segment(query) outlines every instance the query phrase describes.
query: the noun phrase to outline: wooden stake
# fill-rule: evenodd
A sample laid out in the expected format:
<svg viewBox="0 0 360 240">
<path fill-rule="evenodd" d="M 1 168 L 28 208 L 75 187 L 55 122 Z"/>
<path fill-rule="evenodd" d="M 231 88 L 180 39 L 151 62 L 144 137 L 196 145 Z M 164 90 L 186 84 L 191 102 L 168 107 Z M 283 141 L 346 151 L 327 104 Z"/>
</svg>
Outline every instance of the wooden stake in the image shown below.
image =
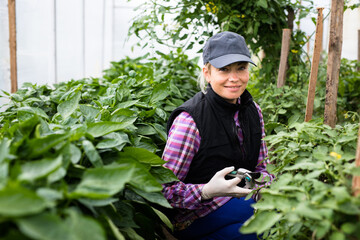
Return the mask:
<svg viewBox="0 0 360 240">
<path fill-rule="evenodd" d="M 16 46 L 16 9 L 15 0 L 8 0 L 8 4 L 9 22 L 9 38 L 10 58 L 10 69 L 11 89 L 11 93 L 12 93 L 16 92 L 18 88 L 17 77 L 17 58 L 16 53 L 17 55 Z"/>
<path fill-rule="evenodd" d="M 343 22 L 344 0 L 332 0 L 331 11 L 330 27 L 329 48 L 327 68 L 326 94 L 325 101 L 324 123 L 332 127 L 335 127 L 336 121 L 336 109 L 338 87 L 339 75 L 341 59 L 341 55 L 343 36 Z"/>
<path fill-rule="evenodd" d="M 281 53 L 279 69 L 278 76 L 277 87 L 279 88 L 284 86 L 285 82 L 287 66 L 287 61 L 289 52 L 291 35 L 291 29 L 283 29 L 282 42 Z"/>
<path fill-rule="evenodd" d="M 354 175 L 352 184 L 353 194 L 356 196 L 360 194 L 360 176 L 355 176 Z M 358 137 L 357 146 L 355 162 L 355 165 L 358 167 L 360 167 L 360 123 L 359 126 Z"/>
<path fill-rule="evenodd" d="M 322 12 L 324 8 L 318 8 L 318 15 L 316 27 L 315 43 L 313 56 L 311 68 L 310 78 L 309 82 L 308 95 L 306 108 L 305 121 L 307 122 L 311 120 L 312 119 L 313 109 L 315 96 L 316 82 L 317 82 L 318 68 L 319 64 L 322 45 L 323 27 L 323 14 Z"/>
</svg>

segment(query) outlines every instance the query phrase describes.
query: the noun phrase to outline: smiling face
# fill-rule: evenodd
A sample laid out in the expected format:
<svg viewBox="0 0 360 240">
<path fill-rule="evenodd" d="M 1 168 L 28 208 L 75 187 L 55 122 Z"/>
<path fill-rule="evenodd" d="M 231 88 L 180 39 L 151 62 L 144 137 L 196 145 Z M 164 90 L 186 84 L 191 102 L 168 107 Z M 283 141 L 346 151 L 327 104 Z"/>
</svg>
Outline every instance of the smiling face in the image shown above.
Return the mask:
<svg viewBox="0 0 360 240">
<path fill-rule="evenodd" d="M 248 68 L 250 63 L 244 62 L 237 62 L 232 64 L 231 64 L 219 69 L 209 64 L 203 68 L 203 73 L 208 83 L 210 83 L 213 90 L 220 96 L 226 100 L 231 103 L 236 103 L 237 100 L 242 94 L 245 90 L 249 79 L 249 72 Z"/>
</svg>

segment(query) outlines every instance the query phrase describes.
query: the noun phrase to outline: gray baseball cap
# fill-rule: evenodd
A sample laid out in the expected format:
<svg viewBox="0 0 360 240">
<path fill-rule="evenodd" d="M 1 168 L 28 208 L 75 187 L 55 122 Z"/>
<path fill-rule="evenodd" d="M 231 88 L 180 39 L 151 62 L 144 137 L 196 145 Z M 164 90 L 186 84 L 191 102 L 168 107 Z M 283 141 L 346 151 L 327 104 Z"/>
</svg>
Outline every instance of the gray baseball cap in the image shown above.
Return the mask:
<svg viewBox="0 0 360 240">
<path fill-rule="evenodd" d="M 205 65 L 208 61 L 212 65 L 217 68 L 221 68 L 230 64 L 237 62 L 247 62 L 251 63 L 256 66 L 256 65 L 251 59 L 250 53 L 248 48 L 243 37 L 239 34 L 232 32 L 227 31 L 218 33 L 210 38 L 206 43 L 203 49 L 203 61 Z"/>
</svg>

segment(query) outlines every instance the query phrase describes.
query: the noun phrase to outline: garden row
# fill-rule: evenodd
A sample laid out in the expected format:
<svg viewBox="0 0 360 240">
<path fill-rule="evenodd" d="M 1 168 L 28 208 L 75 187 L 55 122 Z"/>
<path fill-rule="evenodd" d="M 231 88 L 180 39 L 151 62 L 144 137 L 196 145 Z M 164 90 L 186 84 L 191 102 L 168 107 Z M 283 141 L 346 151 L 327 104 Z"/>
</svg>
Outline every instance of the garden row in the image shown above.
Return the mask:
<svg viewBox="0 0 360 240">
<path fill-rule="evenodd" d="M 91 78 L 61 83 L 52 88 L 42 85 L 24 84 L 20 90 L 11 95 L 5 93 L 11 100 L 7 110 L 0 113 L 0 239 L 7 239 L 159 239 L 163 238 L 161 226 L 166 224 L 171 228 L 170 222 L 156 207 L 171 207 L 161 193 L 161 183 L 176 180 L 172 172 L 161 165 L 165 162 L 159 157 L 166 140 L 165 123 L 169 112 L 193 94 L 194 74 L 198 69 L 194 61 L 189 61 L 186 56 L 179 54 L 164 55 L 160 53 L 160 60 L 151 59 L 147 56 L 137 59 L 125 59 L 119 62 L 114 62 L 101 79 Z"/>
</svg>

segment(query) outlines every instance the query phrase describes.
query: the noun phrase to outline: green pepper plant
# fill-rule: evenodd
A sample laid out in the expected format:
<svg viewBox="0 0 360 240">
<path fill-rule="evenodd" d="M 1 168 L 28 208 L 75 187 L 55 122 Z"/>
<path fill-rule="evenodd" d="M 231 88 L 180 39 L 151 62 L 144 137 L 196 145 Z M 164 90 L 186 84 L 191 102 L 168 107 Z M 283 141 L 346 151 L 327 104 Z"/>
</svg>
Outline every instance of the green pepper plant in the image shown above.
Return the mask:
<svg viewBox="0 0 360 240">
<path fill-rule="evenodd" d="M 165 123 L 171 110 L 189 97 L 196 86 L 195 76 L 198 70 L 195 60 L 177 52 L 166 55 L 159 52 L 159 58 L 150 58 L 146 56 L 135 59 L 128 58 L 112 63 L 112 67 L 106 70 L 102 78 L 89 78 L 59 83 L 53 87 L 27 83 L 14 94 L 3 92 L 10 100 L 6 110 L 0 113 L 0 239 L 7 239 L 129 239 L 164 239 L 162 226 L 172 227 L 166 216 L 158 208 L 162 207 L 171 208 L 161 192 L 163 183 L 177 180 L 173 172 L 161 166 L 164 162 L 160 155 L 166 140 Z"/>
</svg>

